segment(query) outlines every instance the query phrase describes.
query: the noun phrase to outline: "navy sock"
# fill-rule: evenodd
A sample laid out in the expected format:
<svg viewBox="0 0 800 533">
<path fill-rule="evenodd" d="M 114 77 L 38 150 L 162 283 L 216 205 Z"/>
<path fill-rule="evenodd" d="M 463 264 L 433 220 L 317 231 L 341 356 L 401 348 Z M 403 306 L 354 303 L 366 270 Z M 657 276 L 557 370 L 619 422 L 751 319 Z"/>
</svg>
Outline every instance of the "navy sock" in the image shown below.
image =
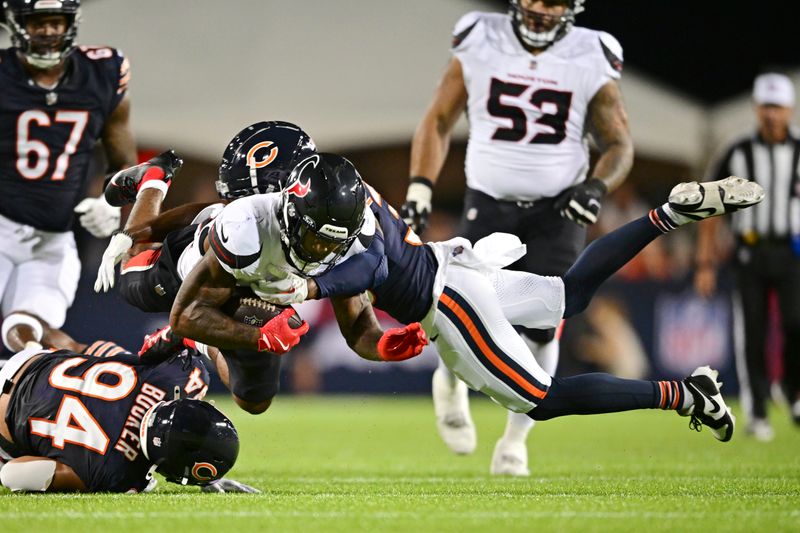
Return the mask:
<svg viewBox="0 0 800 533">
<path fill-rule="evenodd" d="M 592 373 L 564 378 L 554 378 L 545 398 L 527 415 L 535 420 L 546 420 L 560 416 L 597 414 L 619 412 L 628 410 L 662 408 L 669 403 L 668 408 L 675 404 L 679 406 L 682 402 L 682 388 L 675 387 L 674 392 L 681 395 L 678 399 L 668 396 L 663 382 L 625 379 L 602 373 Z"/>
<path fill-rule="evenodd" d="M 657 237 L 677 227 L 664 212 L 662 206 L 651 211 L 648 215 L 626 224 L 591 243 L 563 277 L 565 288 L 565 307 L 564 318 L 568 318 L 584 310 L 601 284 L 635 256 L 648 244 Z"/>
</svg>

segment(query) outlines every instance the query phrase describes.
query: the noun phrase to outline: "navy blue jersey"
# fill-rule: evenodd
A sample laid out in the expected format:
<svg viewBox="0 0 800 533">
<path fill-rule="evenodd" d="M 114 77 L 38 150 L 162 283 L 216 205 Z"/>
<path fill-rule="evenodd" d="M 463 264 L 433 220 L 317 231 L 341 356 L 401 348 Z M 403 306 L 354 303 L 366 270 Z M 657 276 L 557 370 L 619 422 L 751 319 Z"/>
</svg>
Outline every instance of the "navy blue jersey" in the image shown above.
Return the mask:
<svg viewBox="0 0 800 533">
<path fill-rule="evenodd" d="M 397 211 L 382 198 L 372 187 L 367 185 L 369 195 L 367 203 L 374 214 L 383 233 L 384 252 L 388 260 L 388 276 L 381 284 L 372 288 L 374 299 L 373 306 L 381 309 L 403 324 L 421 321 L 427 314 L 433 302 L 433 288 L 438 264 L 430 247 L 424 245 L 416 234 L 400 217 Z"/>
<path fill-rule="evenodd" d="M 67 231 L 72 225 L 72 211 L 84 189 L 93 147 L 101 136 L 106 120 L 124 97 L 130 75 L 128 62 L 119 51 L 112 48 L 95 48 L 81 47 L 70 54 L 64 75 L 55 88 L 45 89 L 32 82 L 14 48 L 0 50 L 0 215 L 45 231 Z"/>
<path fill-rule="evenodd" d="M 157 402 L 182 397 L 202 398 L 207 390 L 210 377 L 200 358 L 186 355 L 176 356 L 158 365 L 146 364 L 136 355 L 122 353 L 108 357 L 97 357 L 65 351 L 59 351 L 43 355 L 27 369 L 17 384 L 9 405 L 6 419 L 18 454 L 52 458 L 71 467 L 90 491 L 122 492 L 143 490 L 148 485 L 147 474 L 151 465 L 142 453 L 139 441 L 139 428 L 144 413 Z"/>
</svg>

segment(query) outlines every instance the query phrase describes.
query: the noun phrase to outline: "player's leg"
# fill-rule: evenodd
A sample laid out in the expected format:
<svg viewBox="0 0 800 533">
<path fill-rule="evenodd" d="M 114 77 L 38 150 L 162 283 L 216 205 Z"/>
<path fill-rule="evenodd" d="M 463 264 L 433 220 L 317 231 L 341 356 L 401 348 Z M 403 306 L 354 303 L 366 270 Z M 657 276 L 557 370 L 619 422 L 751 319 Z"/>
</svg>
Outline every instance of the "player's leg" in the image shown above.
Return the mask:
<svg viewBox="0 0 800 533">
<path fill-rule="evenodd" d="M 240 408 L 252 414 L 260 414 L 268 409 L 273 398 L 278 393 L 281 357 L 273 354 L 238 350 L 222 350 L 222 357 L 217 359 L 216 364 L 219 370 L 224 362 L 225 371 L 220 373 L 221 378 L 227 375 L 228 381 L 226 385 L 231 392 L 234 400 Z"/>
<path fill-rule="evenodd" d="M 72 233 L 44 234 L 37 246 L 35 258 L 17 265 L 7 283 L 2 302 L 4 321 L 2 328 L 3 343 L 12 351 L 19 351 L 29 343 L 40 343 L 45 327 L 60 328 L 66 319 L 66 311 L 73 302 L 80 274 L 80 265 L 74 240 Z"/>
<path fill-rule="evenodd" d="M 764 198 L 764 190 L 757 184 L 737 177 L 730 177 L 719 181 L 703 183 L 682 183 L 674 187 L 667 203 L 650 211 L 648 215 L 623 226 L 594 241 L 580 256 L 564 277 L 566 307 L 563 318 L 567 318 L 584 310 L 599 286 L 655 238 L 682 225 L 706 218 L 721 215 L 754 205 Z"/>
<path fill-rule="evenodd" d="M 432 381 L 432 393 L 438 432 L 448 447 L 457 454 L 471 454 L 475 450 L 477 442 L 477 433 L 469 408 L 468 388 L 447 367 L 440 359 Z M 457 233 L 474 243 L 478 240 L 494 232 L 513 232 L 518 216 L 509 202 L 499 202 L 491 197 L 478 191 L 468 189 L 465 195 L 463 210 Z"/>
<path fill-rule="evenodd" d="M 800 424 L 800 286 L 797 282 L 800 277 L 800 258 L 789 253 L 789 257 L 785 261 L 777 287 L 784 338 L 783 354 L 784 374 L 783 381 L 792 417 L 796 424 Z"/>
<path fill-rule="evenodd" d="M 518 236 L 531 252 L 507 268 L 511 271 L 520 271 L 539 275 L 560 276 L 566 273 L 585 246 L 586 229 L 563 217 L 554 209 L 550 201 L 544 200 L 519 211 L 521 217 L 518 223 Z M 505 431 L 495 445 L 490 468 L 491 474 L 522 476 L 529 476 L 527 438 L 536 421 L 525 415 L 508 411 Z M 539 364 L 549 375 L 554 376 L 557 370 L 560 348 L 556 328 L 540 329 L 516 327 Z"/>
</svg>

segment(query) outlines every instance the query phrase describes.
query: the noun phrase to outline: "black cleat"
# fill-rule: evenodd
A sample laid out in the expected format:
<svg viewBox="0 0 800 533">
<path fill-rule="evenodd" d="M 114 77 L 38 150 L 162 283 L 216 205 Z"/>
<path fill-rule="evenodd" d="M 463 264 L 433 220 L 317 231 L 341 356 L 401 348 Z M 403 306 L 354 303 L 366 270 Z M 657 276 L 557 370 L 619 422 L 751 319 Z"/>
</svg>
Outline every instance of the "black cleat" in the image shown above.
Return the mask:
<svg viewBox="0 0 800 533">
<path fill-rule="evenodd" d="M 734 433 L 735 418 L 721 396 L 720 389 L 722 384 L 717 382 L 718 372 L 707 366 L 697 367 L 690 377 L 685 378 L 683 382 L 692 395 L 694 401 L 694 405 L 684 410 L 679 410 L 678 414 L 682 416 L 691 416 L 690 427 L 698 432 L 703 425 L 707 426 L 715 438 L 723 442 L 729 441 Z"/>
<path fill-rule="evenodd" d="M 135 202 L 137 194 L 143 179 L 157 179 L 169 184 L 179 171 L 183 164 L 183 160 L 172 150 L 168 150 L 144 163 L 121 170 L 112 176 L 105 185 L 104 196 L 106 200 L 110 205 L 118 207 Z"/>
</svg>

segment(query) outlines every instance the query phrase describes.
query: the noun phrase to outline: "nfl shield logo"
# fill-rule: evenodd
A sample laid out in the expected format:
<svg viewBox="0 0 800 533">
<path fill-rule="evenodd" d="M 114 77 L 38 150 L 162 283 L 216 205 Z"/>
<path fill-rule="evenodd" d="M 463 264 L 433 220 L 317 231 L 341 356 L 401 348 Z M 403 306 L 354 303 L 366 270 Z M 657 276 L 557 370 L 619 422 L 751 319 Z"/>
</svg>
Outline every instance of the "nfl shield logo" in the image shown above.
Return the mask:
<svg viewBox="0 0 800 533">
<path fill-rule="evenodd" d="M 46 95 L 46 103 L 49 107 L 50 106 L 54 105 L 57 101 L 57 94 L 54 92 L 48 92 Z"/>
</svg>

